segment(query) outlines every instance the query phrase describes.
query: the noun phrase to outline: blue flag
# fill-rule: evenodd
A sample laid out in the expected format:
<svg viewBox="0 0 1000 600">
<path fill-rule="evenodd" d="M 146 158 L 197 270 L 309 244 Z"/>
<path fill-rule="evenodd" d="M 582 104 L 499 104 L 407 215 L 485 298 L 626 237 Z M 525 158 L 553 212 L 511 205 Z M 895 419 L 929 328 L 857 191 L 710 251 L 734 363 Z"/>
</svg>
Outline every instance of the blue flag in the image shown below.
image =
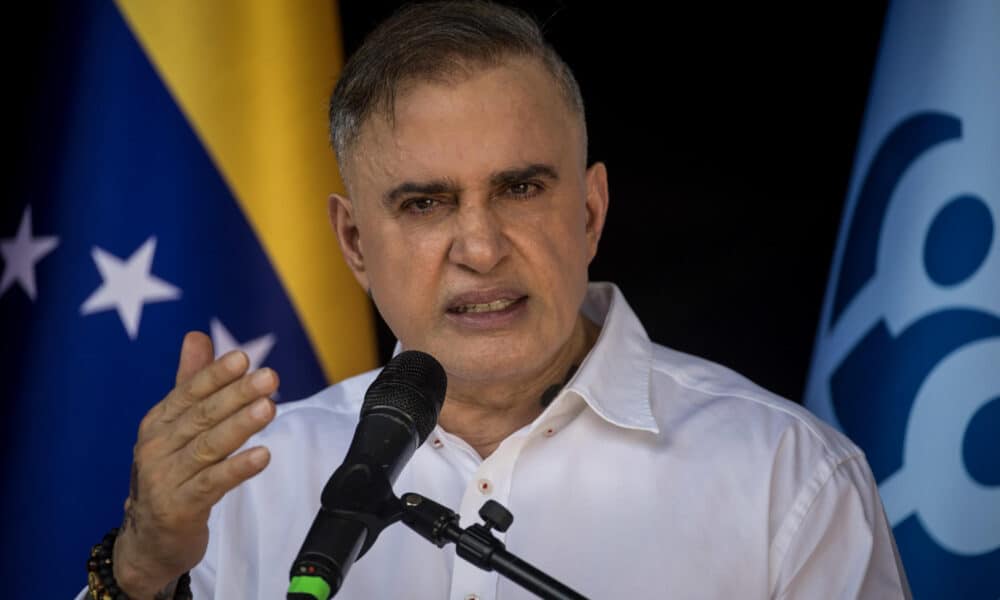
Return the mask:
<svg viewBox="0 0 1000 600">
<path fill-rule="evenodd" d="M 95 0 L 61 5 L 36 94 L 36 112 L 26 115 L 33 138 L 24 145 L 27 165 L 10 185 L 0 224 L 0 329 L 4 333 L 0 359 L 4 382 L 0 510 L 4 542 L 0 547 L 0 578 L 8 595 L 68 599 L 86 585 L 89 548 L 121 521 L 137 427 L 142 416 L 172 388 L 181 339 L 188 329 L 209 332 L 218 354 L 241 347 L 254 367 L 270 366 L 281 375 L 280 400 L 304 398 L 330 382 L 375 366 L 375 349 L 367 298 L 343 265 L 326 218 L 326 196 L 339 188 L 332 152 L 328 149 L 324 105 L 342 60 L 334 5 L 327 0 L 268 3 L 179 1 L 170 3 Z"/>
<path fill-rule="evenodd" d="M 1000 209 L 1000 4 L 994 0 L 933 2 L 894 1 L 889 10 L 819 329 L 806 395 L 807 407 L 848 434 L 865 452 L 875 475 L 915 598 L 959 598 L 995 600 L 1000 596 Z"/>
</svg>

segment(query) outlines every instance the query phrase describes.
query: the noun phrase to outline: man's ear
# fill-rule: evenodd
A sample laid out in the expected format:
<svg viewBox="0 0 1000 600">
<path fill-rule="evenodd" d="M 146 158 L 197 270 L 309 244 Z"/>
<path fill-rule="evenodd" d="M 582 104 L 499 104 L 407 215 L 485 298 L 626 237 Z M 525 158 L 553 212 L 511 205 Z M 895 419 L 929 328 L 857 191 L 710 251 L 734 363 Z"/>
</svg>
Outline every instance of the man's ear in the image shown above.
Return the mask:
<svg viewBox="0 0 1000 600">
<path fill-rule="evenodd" d="M 599 240 L 605 224 L 609 201 L 607 170 L 605 164 L 597 161 L 586 171 L 586 201 L 587 221 L 586 228 L 589 250 L 588 262 L 593 259 L 596 254 Z"/>
<path fill-rule="evenodd" d="M 336 234 L 343 257 L 359 283 L 366 291 L 370 289 L 370 285 L 365 267 L 361 239 L 355 216 L 353 203 L 348 197 L 337 194 L 331 194 L 329 198 L 328 210 L 331 223 Z"/>
</svg>

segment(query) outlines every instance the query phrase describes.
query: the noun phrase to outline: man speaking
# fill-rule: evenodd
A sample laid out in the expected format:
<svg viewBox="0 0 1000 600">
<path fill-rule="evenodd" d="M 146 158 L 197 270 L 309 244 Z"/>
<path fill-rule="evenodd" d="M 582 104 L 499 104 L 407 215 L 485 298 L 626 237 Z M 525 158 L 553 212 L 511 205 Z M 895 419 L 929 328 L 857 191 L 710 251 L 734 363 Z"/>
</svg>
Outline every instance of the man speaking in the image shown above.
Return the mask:
<svg viewBox="0 0 1000 600">
<path fill-rule="evenodd" d="M 871 474 L 860 450 L 800 407 L 766 392 L 730 370 L 652 343 L 619 290 L 610 283 L 588 283 L 587 268 L 596 253 L 609 203 L 607 171 L 600 162 L 587 166 L 584 108 L 576 80 L 531 19 L 511 9 L 477 1 L 411 5 L 375 29 L 345 67 L 330 104 L 330 132 L 348 194 L 330 198 L 329 215 L 347 263 L 404 348 L 436 356 L 448 374 L 447 394 L 437 425 L 400 474 L 394 489 L 418 492 L 458 511 L 463 527 L 477 521 L 481 504 L 493 498 L 516 515 L 505 541 L 510 550 L 590 598 L 905 598 L 906 582 Z M 377 371 L 350 378 L 306 400 L 275 406 L 268 397 L 278 389 L 278 375 L 267 368 L 249 374 L 247 357 L 237 351 L 215 361 L 208 336 L 190 332 L 181 350 L 176 387 L 142 419 L 122 528 L 94 550 L 111 569 L 94 566 L 83 598 L 113 590 L 132 598 L 281 598 L 288 587 L 288 571 L 318 509 L 322 486 L 343 459 L 356 426 L 362 399 Z M 338 595 L 342 598 L 515 599 L 531 596 L 513 583 L 456 558 L 454 550 L 440 550 L 403 527 L 391 527 L 352 569 Z"/>
</svg>

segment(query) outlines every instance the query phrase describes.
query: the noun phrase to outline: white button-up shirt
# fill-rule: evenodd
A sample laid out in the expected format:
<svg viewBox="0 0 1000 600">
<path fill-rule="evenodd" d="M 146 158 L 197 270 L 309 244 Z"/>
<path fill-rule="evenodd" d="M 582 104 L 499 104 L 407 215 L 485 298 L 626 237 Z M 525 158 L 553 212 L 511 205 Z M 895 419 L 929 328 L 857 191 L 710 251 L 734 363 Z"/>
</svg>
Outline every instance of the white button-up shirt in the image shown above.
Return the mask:
<svg viewBox="0 0 1000 600">
<path fill-rule="evenodd" d="M 461 439 L 437 427 L 403 470 L 394 487 L 398 494 L 414 491 L 458 511 L 463 527 L 479 521 L 478 510 L 490 498 L 510 508 L 515 521 L 503 538 L 509 550 L 589 598 L 897 598 L 907 596 L 905 579 L 872 475 L 860 449 L 799 406 L 775 396 L 721 366 L 653 344 L 618 289 L 610 284 L 591 284 L 583 312 L 602 328 L 599 340 L 569 382 L 535 421 L 510 436 L 485 460 Z M 227 495 L 212 512 L 208 553 L 192 573 L 195 599 L 284 599 L 291 565 L 319 507 L 320 490 L 345 455 L 356 426 L 363 395 L 377 373 L 370 372 L 339 383 L 304 401 L 280 405 L 275 422 L 249 443 L 269 446 L 273 460 L 264 472 Z M 494 572 L 485 572 L 456 557 L 453 544 L 439 550 L 400 523 L 385 529 L 372 549 L 353 566 L 337 598 L 349 599 L 452 599 L 509 600 L 535 597 Z"/>
</svg>

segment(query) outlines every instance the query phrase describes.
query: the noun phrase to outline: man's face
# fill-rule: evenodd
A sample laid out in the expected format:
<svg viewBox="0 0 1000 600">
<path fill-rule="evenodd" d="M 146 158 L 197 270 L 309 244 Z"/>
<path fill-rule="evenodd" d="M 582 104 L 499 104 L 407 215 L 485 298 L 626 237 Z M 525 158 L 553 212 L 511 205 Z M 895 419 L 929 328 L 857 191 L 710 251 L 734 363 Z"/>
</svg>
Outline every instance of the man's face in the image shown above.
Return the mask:
<svg viewBox="0 0 1000 600">
<path fill-rule="evenodd" d="M 346 168 L 352 199 L 333 197 L 331 210 L 348 262 L 404 348 L 426 351 L 443 363 L 450 377 L 472 382 L 515 380 L 541 372 L 566 350 L 586 289 L 588 264 L 595 254 L 607 204 L 606 174 L 602 164 L 586 170 L 583 130 L 549 73 L 534 60 L 512 59 L 501 66 L 477 71 L 451 82 L 419 83 L 403 88 L 397 96 L 394 124 L 375 116 L 366 122 Z"/>
</svg>

